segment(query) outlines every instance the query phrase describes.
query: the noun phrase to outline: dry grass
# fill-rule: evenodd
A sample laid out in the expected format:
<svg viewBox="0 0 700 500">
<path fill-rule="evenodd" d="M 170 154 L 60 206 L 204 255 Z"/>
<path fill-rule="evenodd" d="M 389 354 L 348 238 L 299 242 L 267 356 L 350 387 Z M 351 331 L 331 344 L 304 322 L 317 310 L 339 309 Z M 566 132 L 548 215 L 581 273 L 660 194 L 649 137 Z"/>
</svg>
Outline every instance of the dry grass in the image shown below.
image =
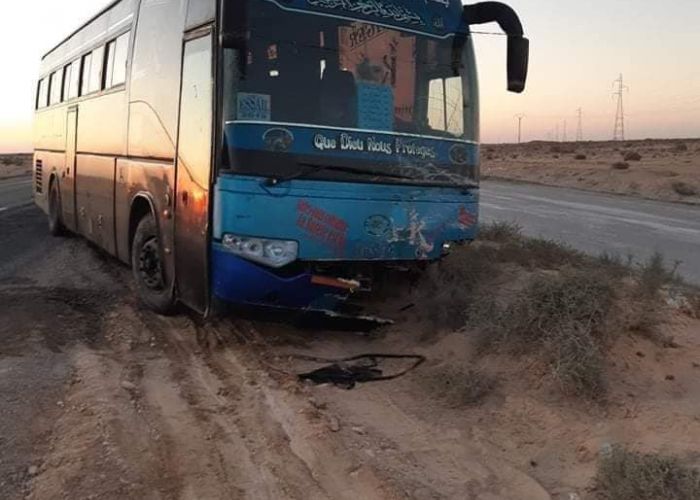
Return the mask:
<svg viewBox="0 0 700 500">
<path fill-rule="evenodd" d="M 626 162 L 635 161 L 641 161 L 642 157 L 638 152 L 634 151 L 631 151 L 624 154 L 624 159 Z"/>
<path fill-rule="evenodd" d="M 551 372 L 565 392 L 589 399 L 598 399 L 605 394 L 605 352 L 619 330 L 634 330 L 663 344 L 668 340 L 659 335 L 655 329 L 665 320 L 665 304 L 660 291 L 665 287 L 678 281 L 674 269 L 669 269 L 660 254 L 654 254 L 645 264 L 634 266 L 630 257 L 625 261 L 619 256 L 604 254 L 598 257 L 589 257 L 559 242 L 524 238 L 516 226 L 505 224 L 496 224 L 482 228 L 481 237 L 497 245 L 487 260 L 500 263 L 512 263 L 534 272 L 528 284 L 511 301 L 499 304 L 489 295 L 480 295 L 471 305 L 470 319 L 482 328 L 482 347 L 505 349 L 515 354 L 536 353 L 544 357 L 551 367 Z"/>
<path fill-rule="evenodd" d="M 445 329 L 455 330 L 463 327 L 467 321 L 469 309 L 477 294 L 479 288 L 491 278 L 497 274 L 496 263 L 490 256 L 490 252 L 486 249 L 475 247 L 468 247 L 455 252 L 436 266 L 429 268 L 427 273 L 422 276 L 419 288 L 422 295 L 421 302 L 426 313 L 427 318 L 436 330 Z"/>
<path fill-rule="evenodd" d="M 502 243 L 512 241 L 521 237 L 521 229 L 517 224 L 509 222 L 496 222 L 492 223 L 479 226 L 479 238 L 485 240 L 498 243 Z"/>
<path fill-rule="evenodd" d="M 686 182 L 679 181 L 677 182 L 673 182 L 672 185 L 673 190 L 678 194 L 682 196 L 695 196 L 699 194 L 698 188 Z"/>
<path fill-rule="evenodd" d="M 492 304 L 487 315 L 480 315 L 483 322 L 483 346 L 503 348 L 515 354 L 534 353 L 544 356 L 551 367 L 552 373 L 565 392 L 592 399 L 598 399 L 605 392 L 603 351 L 605 337 L 603 328 L 614 301 L 614 284 L 608 273 L 568 268 L 562 271 L 538 276 L 509 304 L 504 307 Z"/>
<path fill-rule="evenodd" d="M 665 319 L 666 307 L 661 291 L 667 286 L 676 282 L 675 270 L 667 268 L 661 256 L 657 254 L 641 265 L 633 265 L 631 257 L 626 260 L 610 254 L 591 257 L 558 242 L 524 237 L 517 225 L 506 223 L 483 225 L 478 242 L 457 250 L 439 265 L 430 268 L 419 280 L 420 319 L 427 319 L 433 327 L 430 335 L 445 330 L 458 330 L 467 326 L 477 331 L 481 348 L 508 352 L 514 355 L 533 354 L 543 359 L 551 368 L 551 374 L 566 393 L 590 400 L 602 399 L 606 391 L 605 371 L 606 351 L 619 332 L 632 330 L 661 343 L 668 341 L 655 331 Z M 515 287 L 498 285 L 498 279 L 505 271 L 522 279 Z"/>
<path fill-rule="evenodd" d="M 625 327 L 660 343 L 664 343 L 668 340 L 656 330 L 658 325 L 664 322 L 666 312 L 664 301 L 661 295 L 661 291 L 665 286 L 678 283 L 678 279 L 675 268 L 667 268 L 662 255 L 656 252 L 647 261 L 637 267 L 635 275 L 635 283 L 629 292 L 626 302 L 625 320 Z"/>
<path fill-rule="evenodd" d="M 678 459 L 655 454 L 643 454 L 629 451 L 616 446 L 599 463 L 596 479 L 596 490 L 598 497 L 602 500 L 696 500 L 700 498 L 700 474 L 697 470 L 684 466 Z"/>
</svg>

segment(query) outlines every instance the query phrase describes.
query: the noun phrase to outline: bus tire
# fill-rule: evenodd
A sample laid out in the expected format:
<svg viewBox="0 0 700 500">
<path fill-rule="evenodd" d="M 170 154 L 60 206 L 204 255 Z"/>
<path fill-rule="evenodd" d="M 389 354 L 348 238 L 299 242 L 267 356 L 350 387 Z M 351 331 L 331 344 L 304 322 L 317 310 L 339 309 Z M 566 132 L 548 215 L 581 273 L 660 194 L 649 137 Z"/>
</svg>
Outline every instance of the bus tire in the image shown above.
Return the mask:
<svg viewBox="0 0 700 500">
<path fill-rule="evenodd" d="M 62 209 L 60 193 L 58 182 L 54 181 L 50 186 L 49 196 L 48 219 L 49 231 L 52 236 L 60 236 L 65 235 L 66 230 L 62 220 Z"/>
<path fill-rule="evenodd" d="M 154 216 L 150 213 L 141 219 L 135 231 L 132 243 L 131 256 L 132 270 L 136 285 L 138 294 L 143 303 L 151 309 L 161 315 L 172 315 L 175 311 L 175 303 L 172 282 L 172 278 L 168 278 L 164 272 L 159 234 Z"/>
</svg>

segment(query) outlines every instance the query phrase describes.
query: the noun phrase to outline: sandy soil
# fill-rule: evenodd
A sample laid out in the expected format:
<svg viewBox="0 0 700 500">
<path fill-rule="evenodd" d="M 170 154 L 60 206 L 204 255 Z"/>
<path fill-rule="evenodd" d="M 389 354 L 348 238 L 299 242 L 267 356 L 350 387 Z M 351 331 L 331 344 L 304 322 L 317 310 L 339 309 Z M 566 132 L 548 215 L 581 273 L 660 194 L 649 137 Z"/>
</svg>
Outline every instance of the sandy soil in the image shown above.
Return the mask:
<svg viewBox="0 0 700 500">
<path fill-rule="evenodd" d="M 700 140 L 691 140 L 653 140 L 618 142 L 553 143 L 535 142 L 519 145 L 483 145 L 482 150 L 482 175 L 490 177 L 630 195 L 659 200 L 700 204 Z"/>
<path fill-rule="evenodd" d="M 625 333 L 614 346 L 607 368 L 612 385 L 607 404 L 598 406 L 566 398 L 534 358 L 479 354 L 469 331 L 436 328 L 420 305 L 421 293 L 408 291 L 380 306 L 397 324 L 377 334 L 301 330 L 277 324 L 230 318 L 205 324 L 186 314 L 165 319 L 142 309 L 132 296 L 129 271 L 76 238 L 57 240 L 46 237 L 43 217 L 31 207 L 0 215 L 0 317 L 0 445 L 0 490 L 3 498 L 286 499 L 464 499 L 587 499 L 598 455 L 605 444 L 620 443 L 697 460 L 700 431 L 700 320 L 675 312 L 668 327 L 678 346 L 669 349 Z M 367 352 L 414 353 L 426 355 L 428 362 L 399 380 L 363 384 L 352 390 L 298 383 L 295 374 L 318 366 L 293 355 L 345 356 Z M 456 405 L 438 396 L 443 369 L 456 374 L 476 367 L 497 379 L 496 388 L 478 405 Z"/>
<path fill-rule="evenodd" d="M 32 169 L 32 154 L 0 154 L 0 179 L 15 177 L 26 175 L 31 173 Z"/>
</svg>

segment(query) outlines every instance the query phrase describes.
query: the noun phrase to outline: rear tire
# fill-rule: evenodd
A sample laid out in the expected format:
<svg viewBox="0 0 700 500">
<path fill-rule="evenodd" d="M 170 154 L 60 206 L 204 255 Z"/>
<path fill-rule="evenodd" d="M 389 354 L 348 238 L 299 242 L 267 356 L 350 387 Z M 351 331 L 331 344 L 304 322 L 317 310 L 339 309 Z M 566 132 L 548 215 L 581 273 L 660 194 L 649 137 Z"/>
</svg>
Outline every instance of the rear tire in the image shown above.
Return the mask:
<svg viewBox="0 0 700 500">
<path fill-rule="evenodd" d="M 131 255 L 132 272 L 135 280 L 138 294 L 143 303 L 156 312 L 162 315 L 172 315 L 175 311 L 175 303 L 172 282 L 172 278 L 168 278 L 164 270 L 158 230 L 153 214 L 147 214 L 139 223 L 135 232 L 132 244 Z"/>
<path fill-rule="evenodd" d="M 48 219 L 49 231 L 52 236 L 62 236 L 66 234 L 66 229 L 62 220 L 62 207 L 58 183 L 54 181 L 51 185 L 49 193 L 49 202 Z"/>
</svg>

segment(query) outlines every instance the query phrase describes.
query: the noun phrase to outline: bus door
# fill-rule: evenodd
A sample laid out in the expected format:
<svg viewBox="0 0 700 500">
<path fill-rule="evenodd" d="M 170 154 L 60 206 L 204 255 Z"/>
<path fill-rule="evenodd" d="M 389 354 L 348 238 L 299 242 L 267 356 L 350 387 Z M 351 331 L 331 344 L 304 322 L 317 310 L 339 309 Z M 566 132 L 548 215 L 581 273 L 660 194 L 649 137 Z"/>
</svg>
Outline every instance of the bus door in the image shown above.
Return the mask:
<svg viewBox="0 0 700 500">
<path fill-rule="evenodd" d="M 211 31 L 203 33 L 199 29 L 196 34 L 186 36 L 183 48 L 182 73 L 176 170 L 175 237 L 175 274 L 180 300 L 192 308 L 202 313 L 206 312 L 208 297 L 208 285 L 209 204 L 212 161 L 214 79 L 213 54 L 213 37 Z"/>
<path fill-rule="evenodd" d="M 75 179 L 76 156 L 77 140 L 77 130 L 78 110 L 78 106 L 72 106 L 67 110 L 66 127 L 65 164 L 60 182 L 62 213 L 62 219 L 65 226 L 72 231 L 77 231 L 76 220 Z"/>
</svg>

